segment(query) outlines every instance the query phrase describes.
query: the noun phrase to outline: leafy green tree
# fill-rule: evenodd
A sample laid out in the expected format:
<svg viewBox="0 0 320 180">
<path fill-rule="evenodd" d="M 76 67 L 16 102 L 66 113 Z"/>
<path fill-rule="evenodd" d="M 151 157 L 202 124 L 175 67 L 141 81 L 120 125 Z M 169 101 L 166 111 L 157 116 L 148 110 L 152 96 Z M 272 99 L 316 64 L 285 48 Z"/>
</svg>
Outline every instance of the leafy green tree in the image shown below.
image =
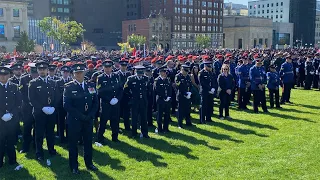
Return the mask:
<svg viewBox="0 0 320 180">
<path fill-rule="evenodd" d="M 132 34 L 133 35 L 128 36 L 128 41 L 130 44 L 131 45 L 134 47 L 137 47 L 138 46 L 140 50 L 140 46 L 146 43 L 146 38 L 145 36 Z"/>
<path fill-rule="evenodd" d="M 210 46 L 211 40 L 209 36 L 202 35 L 198 35 L 196 38 L 196 42 L 199 46 L 201 48 L 206 48 Z"/>
<path fill-rule="evenodd" d="M 44 18 L 44 19 L 39 22 L 39 26 L 42 32 L 46 33 L 47 35 L 48 36 L 66 45 L 67 46 L 71 43 L 77 42 L 77 38 L 81 37 L 85 31 L 82 24 L 75 21 L 71 21 L 63 22 L 55 18 L 47 17 Z"/>
<path fill-rule="evenodd" d="M 18 42 L 16 47 L 16 51 L 21 52 L 29 52 L 27 53 L 34 51 L 35 46 L 35 42 L 34 41 L 29 39 L 27 34 L 24 30 L 21 34 L 21 37 Z"/>
</svg>

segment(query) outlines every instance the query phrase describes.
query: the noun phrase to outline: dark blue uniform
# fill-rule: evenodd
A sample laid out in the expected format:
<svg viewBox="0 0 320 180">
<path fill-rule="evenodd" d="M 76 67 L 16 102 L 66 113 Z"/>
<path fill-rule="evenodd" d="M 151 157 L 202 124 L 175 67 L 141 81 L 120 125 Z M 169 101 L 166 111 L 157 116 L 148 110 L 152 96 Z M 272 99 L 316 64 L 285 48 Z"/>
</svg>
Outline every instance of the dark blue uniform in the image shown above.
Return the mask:
<svg viewBox="0 0 320 180">
<path fill-rule="evenodd" d="M 94 84 L 84 82 L 83 87 L 74 80 L 66 84 L 63 97 L 64 107 L 67 113 L 68 132 L 69 152 L 69 165 L 72 170 L 78 169 L 78 147 L 77 147 L 79 139 L 83 139 L 84 147 L 84 156 L 85 164 L 87 168 L 91 167 L 93 165 L 92 160 L 92 144 L 93 124 L 93 120 L 98 109 L 98 100 L 97 95 Z"/>
<path fill-rule="evenodd" d="M 125 93 L 130 93 L 132 98 L 131 97 L 132 105 L 132 137 L 136 137 L 137 135 L 137 128 L 139 119 L 140 117 L 141 132 L 143 136 L 144 137 L 148 138 L 148 129 L 147 120 L 146 115 L 147 117 L 148 97 L 148 77 L 144 76 L 133 75 L 129 77 L 128 77 L 127 81 L 124 86 L 124 89 Z"/>
<path fill-rule="evenodd" d="M 98 142 L 99 142 L 103 143 L 105 138 L 103 136 L 105 132 L 107 121 L 110 120 L 110 124 L 112 132 L 112 140 L 114 141 L 118 141 L 119 128 L 120 114 L 120 103 L 122 98 L 123 90 L 123 84 L 119 81 L 119 77 L 116 73 L 112 73 L 108 75 L 104 73 L 100 75 L 99 74 L 97 81 L 97 85 L 98 95 L 101 100 L 101 105 L 100 124 L 98 132 Z M 113 105 L 109 102 L 114 98 L 115 98 L 119 101 L 115 104 Z"/>
<path fill-rule="evenodd" d="M 313 66 L 315 70 L 315 72 L 313 80 L 313 88 L 318 88 L 319 86 L 319 78 L 318 69 L 320 66 L 320 59 L 314 58 L 313 62 Z"/>
<path fill-rule="evenodd" d="M 268 72 L 267 75 L 267 87 L 269 90 L 270 103 L 270 107 L 273 108 L 274 106 L 274 102 L 275 102 L 276 106 L 277 107 L 279 108 L 280 107 L 279 94 L 280 78 L 278 72 Z M 275 101 L 274 100 L 274 96 L 275 97 Z"/>
<path fill-rule="evenodd" d="M 16 123 L 19 121 L 18 116 L 19 112 L 17 107 L 21 105 L 21 96 L 17 85 L 13 83 L 9 82 L 7 82 L 3 87 L 1 83 L 0 85 L 0 169 L 3 165 L 3 161 L 5 153 L 6 152 L 9 158 L 9 164 L 12 165 L 16 164 L 16 156 L 15 145 L 17 136 L 16 135 L 16 127 L 17 129 Z M 2 120 L 1 118 L 2 116 L 7 113 L 13 114 L 12 115 L 12 119 L 8 121 L 7 122 Z"/>
<path fill-rule="evenodd" d="M 238 93 L 239 93 L 238 98 L 238 105 L 240 109 L 247 109 L 246 105 L 250 98 L 251 92 L 251 84 L 249 74 L 250 69 L 250 65 L 242 64 L 238 69 L 238 78 L 239 76 L 238 83 L 239 90 Z"/>
<path fill-rule="evenodd" d="M 227 90 L 231 90 L 231 93 L 234 87 L 234 82 L 233 75 L 229 74 L 227 76 L 223 74 L 220 74 L 218 77 L 218 83 L 221 90 L 219 94 L 220 101 L 219 112 L 219 116 L 220 118 L 223 117 L 223 110 L 225 110 L 225 116 L 228 117 L 229 117 L 229 110 L 230 102 L 232 98 L 232 94 L 229 94 L 228 95 Z"/>
<path fill-rule="evenodd" d="M 153 88 L 154 84 L 154 79 L 151 75 L 149 78 L 148 76 L 148 91 L 147 95 L 148 103 L 147 114 L 147 118 L 148 126 L 153 126 L 153 119 L 152 114 L 153 110 L 154 92 Z"/>
<path fill-rule="evenodd" d="M 29 100 L 33 108 L 33 115 L 35 119 L 35 129 L 36 137 L 35 135 L 36 145 L 36 155 L 39 160 L 43 160 L 44 153 L 43 150 L 43 140 L 46 136 L 48 150 L 51 155 L 55 155 L 56 153 L 54 146 L 54 130 L 56 119 L 56 112 L 50 115 L 45 114 L 42 110 L 43 107 L 57 107 L 58 92 L 56 89 L 56 81 L 50 80 L 46 77 L 43 79 L 40 77 L 37 78 L 30 81 L 29 90 Z"/>
<path fill-rule="evenodd" d="M 201 99 L 200 119 L 200 123 L 206 124 L 204 123 L 208 122 L 212 122 L 211 117 L 213 113 L 214 97 L 217 91 L 218 86 L 217 79 L 217 75 L 211 71 L 208 71 L 204 69 L 199 72 L 200 91 Z M 211 91 L 212 88 L 216 89 L 215 90 L 214 94 L 210 94 L 209 91 Z"/>
<path fill-rule="evenodd" d="M 130 119 L 129 121 L 130 115 L 130 106 L 129 101 L 130 103 L 130 97 L 129 93 L 123 93 L 122 100 L 121 98 L 120 105 L 120 116 L 123 118 L 124 122 L 125 129 L 129 131 L 130 129 Z M 132 75 L 131 74 L 129 71 L 123 72 L 120 70 L 116 72 L 119 77 L 119 82 L 121 87 L 124 87 L 124 85 L 126 82 L 128 77 Z"/>
<path fill-rule="evenodd" d="M 264 112 L 267 112 L 266 101 L 265 90 L 264 86 L 261 90 L 259 87 L 259 85 L 264 85 L 267 83 L 266 74 L 263 66 L 259 67 L 258 66 L 254 66 L 250 68 L 250 73 L 249 71 L 250 76 L 251 86 L 251 90 L 253 91 L 254 99 L 253 103 L 254 111 L 256 114 L 258 111 L 258 107 L 260 103 Z"/>
<path fill-rule="evenodd" d="M 178 91 L 177 95 L 178 103 L 178 126 L 181 127 L 183 123 L 182 122 L 185 117 L 186 121 L 186 125 L 188 126 L 192 125 L 190 117 L 191 105 L 191 97 L 189 100 L 187 97 L 187 92 L 191 92 L 192 86 L 192 84 L 191 79 L 189 74 L 185 74 L 187 75 L 185 76 L 181 73 L 180 73 L 176 75 L 175 82 L 177 86 Z"/>
<path fill-rule="evenodd" d="M 282 96 L 281 103 L 290 102 L 290 97 L 291 91 L 294 81 L 293 64 L 291 63 L 286 62 L 281 65 L 280 75 L 283 85 L 283 91 Z M 301 71 L 300 74 L 301 76 Z"/>
<path fill-rule="evenodd" d="M 305 73 L 306 77 L 305 80 L 305 84 L 304 89 L 309 90 L 311 89 L 311 86 L 313 82 L 313 78 L 315 73 L 314 65 L 313 67 L 312 61 L 306 61 L 305 64 Z"/>
<path fill-rule="evenodd" d="M 155 79 L 155 92 L 156 96 L 157 110 L 158 112 L 157 117 L 158 131 L 161 132 L 165 132 L 169 131 L 168 126 L 169 128 L 170 117 L 170 113 L 171 99 L 176 97 L 172 97 L 172 88 L 170 79 L 168 77 L 164 79 L 162 79 L 159 75 L 159 77 Z M 170 99 L 167 101 L 166 101 L 168 97 L 172 98 Z"/>
</svg>

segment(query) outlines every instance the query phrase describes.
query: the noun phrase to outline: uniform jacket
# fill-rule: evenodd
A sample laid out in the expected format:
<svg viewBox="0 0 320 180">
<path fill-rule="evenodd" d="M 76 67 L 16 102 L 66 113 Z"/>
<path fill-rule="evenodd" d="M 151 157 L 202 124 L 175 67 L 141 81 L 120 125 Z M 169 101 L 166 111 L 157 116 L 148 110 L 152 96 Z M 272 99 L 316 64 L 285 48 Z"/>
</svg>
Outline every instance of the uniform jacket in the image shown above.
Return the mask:
<svg viewBox="0 0 320 180">
<path fill-rule="evenodd" d="M 133 105 L 139 103 L 141 106 L 141 104 L 147 106 L 148 98 L 148 93 L 150 92 L 150 88 L 153 88 L 153 86 L 150 87 L 149 80 L 147 76 L 141 76 L 140 79 L 139 79 L 138 75 L 133 75 L 128 77 L 127 81 L 124 86 L 124 92 L 130 94 L 132 103 Z"/>
<path fill-rule="evenodd" d="M 250 78 L 249 73 L 251 67 L 248 65 L 247 65 L 244 64 L 240 66 L 238 70 L 238 74 L 239 78 L 238 83 L 238 87 L 242 88 L 246 88 L 247 81 L 248 82 L 250 82 Z"/>
<path fill-rule="evenodd" d="M 104 72 L 103 74 L 99 75 L 97 79 L 97 83 L 96 85 L 98 93 L 98 97 L 101 99 L 102 103 L 106 103 L 109 104 L 112 98 L 117 98 L 119 102 L 120 101 L 122 97 L 123 91 L 123 86 L 120 81 L 119 78 L 118 74 L 114 73 L 111 73 L 110 76 L 112 77 L 108 77 Z"/>
<path fill-rule="evenodd" d="M 294 82 L 293 64 L 291 63 L 286 62 L 281 65 L 280 76 L 284 84 L 285 83 L 290 83 Z"/>
<path fill-rule="evenodd" d="M 175 82 L 177 86 L 178 93 L 177 94 L 177 99 L 179 100 L 181 98 L 187 98 L 184 96 L 187 96 L 187 92 L 191 92 L 192 84 L 191 79 L 189 74 L 188 73 L 185 77 L 182 73 L 178 73 L 180 74 L 177 74 L 175 78 Z"/>
<path fill-rule="evenodd" d="M 168 97 L 174 98 L 176 97 L 172 97 L 172 86 L 169 78 L 168 77 L 164 79 L 163 80 L 160 76 L 155 79 L 155 84 L 154 89 L 156 96 L 156 101 L 159 102 L 164 102 L 167 98 Z M 172 100 L 168 101 L 169 102 Z"/>
<path fill-rule="evenodd" d="M 259 90 L 258 85 L 266 84 L 267 82 L 266 73 L 263 66 L 260 67 L 254 66 L 252 68 L 251 66 L 249 73 L 251 84 L 251 89 L 254 90 Z"/>
<path fill-rule="evenodd" d="M 217 77 L 215 73 L 207 71 L 204 69 L 199 72 L 200 91 L 200 94 L 203 95 L 208 95 L 212 88 L 216 89 L 215 90 L 215 94 L 217 91 L 218 85 L 217 81 Z"/>
<path fill-rule="evenodd" d="M 19 108 L 17 107 L 21 106 L 21 101 L 22 103 L 21 96 L 21 95 L 18 88 L 18 85 L 13 83 L 9 81 L 6 88 L 0 85 L 0 119 L 4 114 L 9 113 L 13 114 L 13 117 L 17 117 L 19 110 Z M 0 120 L 1 122 L 5 122 L 1 119 Z"/>
<path fill-rule="evenodd" d="M 279 88 L 280 84 L 280 77 L 278 73 L 279 72 L 268 72 L 267 75 L 267 88 L 270 89 L 274 89 Z"/>
</svg>

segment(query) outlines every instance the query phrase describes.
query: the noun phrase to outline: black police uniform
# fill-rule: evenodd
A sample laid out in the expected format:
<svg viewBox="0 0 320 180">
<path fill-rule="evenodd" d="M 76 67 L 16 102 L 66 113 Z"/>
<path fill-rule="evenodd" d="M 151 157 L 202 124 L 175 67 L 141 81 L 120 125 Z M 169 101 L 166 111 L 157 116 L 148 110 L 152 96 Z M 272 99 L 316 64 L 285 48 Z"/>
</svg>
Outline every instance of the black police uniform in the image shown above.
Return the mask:
<svg viewBox="0 0 320 180">
<path fill-rule="evenodd" d="M 16 124 L 18 120 L 18 110 L 16 107 L 21 105 L 21 98 L 20 93 L 16 84 L 9 82 L 8 83 L 4 85 L 5 86 L 0 85 L 0 114 L 1 118 L 4 114 L 9 113 L 13 115 L 11 120 L 10 120 L 6 122 L 1 119 L 0 120 L 0 167 L 4 166 L 3 165 L 3 159 L 6 151 L 9 158 L 9 164 L 13 165 L 17 163 L 16 160 L 16 153 L 15 149 L 16 137 L 16 128 L 17 128 Z"/>
<path fill-rule="evenodd" d="M 66 141 L 66 137 L 69 137 L 68 136 L 68 128 L 66 122 L 66 117 L 67 113 L 63 107 L 63 95 L 65 84 L 66 84 L 73 80 L 70 78 L 66 79 L 62 78 L 59 79 L 56 84 L 58 86 L 56 87 L 59 93 L 59 96 L 57 100 L 58 102 L 57 107 L 58 121 L 57 126 L 57 130 L 61 143 L 63 143 Z M 65 135 L 65 129 L 66 131 L 66 136 Z"/>
<path fill-rule="evenodd" d="M 147 118 L 148 126 L 153 126 L 153 118 L 152 114 L 153 112 L 153 108 L 154 94 L 153 85 L 154 87 L 154 80 L 153 76 L 148 77 L 147 75 L 148 81 L 148 86 L 147 90 L 148 88 L 147 97 L 148 101 L 147 114 Z M 150 68 L 149 71 L 151 70 Z"/>
<path fill-rule="evenodd" d="M 46 77 L 43 79 L 39 77 L 30 81 L 29 90 L 29 100 L 33 108 L 33 114 L 35 121 L 35 133 L 36 133 L 35 137 L 36 143 L 36 155 L 39 160 L 43 160 L 44 153 L 43 150 L 43 140 L 46 136 L 48 150 L 51 155 L 55 155 L 56 153 L 54 146 L 54 130 L 56 119 L 56 112 L 50 115 L 46 114 L 42 111 L 43 107 L 56 107 L 57 104 L 58 92 L 56 89 L 56 81 L 50 80 Z"/>
<path fill-rule="evenodd" d="M 185 117 L 186 121 L 186 125 L 188 126 L 192 125 L 190 118 L 191 104 L 191 98 L 189 99 L 187 99 L 187 92 L 191 92 L 192 84 L 191 79 L 189 74 L 185 74 L 187 75 L 185 76 L 181 73 L 180 73 L 176 75 L 175 82 L 177 86 L 178 92 L 177 91 L 178 109 L 178 126 L 182 128 L 182 122 Z"/>
<path fill-rule="evenodd" d="M 143 75 L 139 76 L 137 75 L 133 75 L 129 77 L 128 78 L 126 84 L 124 85 L 124 89 L 125 93 L 130 93 L 132 98 L 131 97 L 132 105 L 132 137 L 136 137 L 137 135 L 137 131 L 138 121 L 140 117 L 141 132 L 144 138 L 149 138 L 148 134 L 147 117 L 146 119 L 147 114 L 148 100 L 148 77 L 147 77 Z M 144 69 L 144 66 L 136 66 L 135 69 Z"/>
<path fill-rule="evenodd" d="M 218 84 L 217 82 L 217 78 L 216 74 L 211 71 L 208 71 L 204 69 L 199 72 L 200 91 L 201 99 L 200 119 L 200 123 L 206 124 L 204 123 L 208 122 L 212 122 L 211 117 L 213 113 L 214 97 L 214 95 L 217 91 Z M 216 89 L 215 90 L 214 94 L 210 94 L 209 91 L 211 91 L 212 88 Z"/>
<path fill-rule="evenodd" d="M 313 77 L 315 73 L 315 71 L 314 66 L 313 66 L 311 61 L 306 61 L 305 64 L 305 84 L 304 89 L 309 90 L 311 89 L 311 86 L 313 81 Z"/>
<path fill-rule="evenodd" d="M 171 114 L 174 115 L 175 115 L 177 106 L 177 99 L 173 97 L 176 97 L 176 87 L 173 86 L 173 85 L 175 82 L 175 77 L 177 74 L 177 70 L 173 68 L 174 69 L 168 69 L 167 73 L 167 77 L 170 79 L 172 91 L 170 92 L 172 92 L 172 96 L 173 98 L 171 100 Z"/>
<path fill-rule="evenodd" d="M 107 121 L 110 120 L 110 124 L 112 132 L 112 140 L 114 141 L 118 141 L 119 125 L 120 115 L 119 117 L 120 109 L 120 103 L 122 96 L 123 91 L 123 87 L 119 80 L 119 76 L 115 73 L 110 73 L 112 74 L 108 75 L 104 73 L 99 76 L 98 75 L 97 85 L 98 95 L 101 100 L 101 105 L 100 124 L 98 132 L 98 142 L 99 142 L 103 143 L 104 139 L 104 135 L 106 127 Z M 113 98 L 117 98 L 118 102 L 114 105 L 111 105 L 110 102 Z"/>
<path fill-rule="evenodd" d="M 19 87 L 20 92 L 22 97 L 22 107 L 23 119 L 22 117 L 23 125 L 23 139 L 22 152 L 28 152 L 29 150 L 30 143 L 34 140 L 33 144 L 35 147 L 35 132 L 34 125 L 35 121 L 34 117 L 32 113 L 32 107 L 31 105 L 28 97 L 29 91 L 28 86 L 29 88 L 29 83 L 32 79 L 32 75 L 30 74 L 26 74 L 28 75 L 25 75 L 20 78 Z M 32 128 L 33 130 L 33 137 L 32 134 Z"/>
<path fill-rule="evenodd" d="M 172 97 L 172 88 L 170 80 L 168 77 L 164 79 L 160 76 L 155 79 L 155 89 L 157 108 L 157 112 L 158 110 L 157 116 L 158 132 L 169 132 L 170 112 L 171 103 L 171 99 L 175 98 L 176 97 Z M 171 98 L 167 101 L 166 101 L 169 96 Z M 164 116 L 164 120 L 163 118 Z"/>
<path fill-rule="evenodd" d="M 78 173 L 78 147 L 77 147 L 79 139 L 83 139 L 84 151 L 84 158 L 86 167 L 90 169 L 93 167 L 92 156 L 92 144 L 93 124 L 93 120 L 98 109 L 98 100 L 96 91 L 94 85 L 89 83 L 83 82 L 83 84 L 79 84 L 75 79 L 65 85 L 64 96 L 63 95 L 64 108 L 67 112 L 68 133 L 69 155 L 69 165 L 71 169 L 74 173 Z M 79 69 L 85 69 L 84 64 L 83 67 L 79 67 Z"/>
<path fill-rule="evenodd" d="M 120 115 L 123 119 L 124 121 L 124 125 L 126 130 L 130 130 L 130 123 L 129 119 L 130 115 L 130 104 L 129 106 L 130 99 L 130 95 L 127 93 L 123 93 L 122 100 L 121 98 L 120 105 Z M 115 73 L 119 76 L 119 82 L 121 87 L 124 87 L 124 85 L 126 82 L 128 77 L 132 75 L 131 74 L 129 71 L 123 72 L 120 70 Z"/>
</svg>

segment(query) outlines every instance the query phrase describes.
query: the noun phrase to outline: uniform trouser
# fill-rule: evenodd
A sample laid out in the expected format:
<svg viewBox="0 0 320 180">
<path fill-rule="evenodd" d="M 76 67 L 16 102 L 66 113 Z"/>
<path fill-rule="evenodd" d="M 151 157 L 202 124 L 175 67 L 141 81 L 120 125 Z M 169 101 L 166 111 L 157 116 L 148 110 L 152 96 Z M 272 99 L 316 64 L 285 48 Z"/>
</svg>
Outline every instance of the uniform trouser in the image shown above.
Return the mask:
<svg viewBox="0 0 320 180">
<path fill-rule="evenodd" d="M 135 136 L 137 135 L 137 129 L 139 118 L 140 118 L 141 131 L 144 136 L 147 136 L 148 134 L 147 117 L 146 119 L 147 113 L 147 108 L 148 104 L 145 102 L 141 100 L 137 100 L 139 101 L 132 101 L 134 102 L 132 106 L 132 135 Z"/>
<path fill-rule="evenodd" d="M 16 127 L 17 137 L 16 141 L 18 141 L 18 136 L 22 134 L 22 132 L 20 126 L 20 121 L 21 121 L 23 116 L 22 111 L 23 110 L 19 108 L 18 119 L 18 121 L 16 123 L 17 129 Z"/>
<path fill-rule="evenodd" d="M 313 75 L 306 75 L 305 82 L 305 84 L 304 89 L 308 89 L 307 90 L 311 89 L 311 87 L 313 79 Z"/>
<path fill-rule="evenodd" d="M 129 99 L 130 98 L 124 97 L 128 95 L 123 95 L 125 96 L 121 99 L 120 104 L 120 116 L 123 118 L 124 122 L 125 129 L 130 129 L 130 119 L 129 121 L 130 114 L 130 110 Z"/>
<path fill-rule="evenodd" d="M 162 100 L 158 100 L 157 103 L 157 112 L 158 110 L 157 118 L 158 130 L 160 131 L 164 130 L 168 130 L 170 119 L 170 103 L 172 102 L 166 102 Z"/>
<path fill-rule="evenodd" d="M 176 97 L 176 93 L 174 89 L 172 89 L 171 105 L 171 110 L 172 108 L 171 113 L 172 114 L 174 115 L 176 111 L 177 105 L 178 103 L 175 97 Z"/>
<path fill-rule="evenodd" d="M 250 99 L 251 91 L 249 88 L 239 88 L 238 93 L 239 93 L 238 98 L 239 96 L 238 100 L 238 104 L 239 108 L 246 108 L 246 106 Z"/>
<path fill-rule="evenodd" d="M 269 89 L 270 106 L 270 107 L 274 107 L 274 104 L 276 104 L 276 107 L 280 107 L 279 96 L 279 89 Z M 275 96 L 275 100 L 274 98 Z"/>
<path fill-rule="evenodd" d="M 42 157 L 44 156 L 43 147 L 43 141 L 45 135 L 47 141 L 47 145 L 49 153 L 54 152 L 54 138 L 55 140 L 54 134 L 54 130 L 56 119 L 55 121 L 56 115 L 56 113 L 51 114 L 53 115 L 48 115 L 44 114 L 41 110 L 41 112 L 36 112 L 34 113 L 35 123 L 35 130 L 36 136 L 35 134 L 36 148 L 36 156 L 38 157 Z"/>
<path fill-rule="evenodd" d="M 119 112 L 120 104 L 118 103 L 115 105 L 111 105 L 104 102 L 102 102 L 101 108 L 100 123 L 98 131 L 98 141 L 102 141 L 104 138 L 104 136 L 103 136 L 105 132 L 107 122 L 110 120 L 110 124 L 112 132 L 112 139 L 118 139 L 119 129 L 119 120 L 120 122 Z"/>
<path fill-rule="evenodd" d="M 201 97 L 201 101 L 200 106 L 201 104 L 200 115 L 200 121 L 201 123 L 205 123 L 207 121 L 211 121 L 211 117 L 213 113 L 214 97 L 215 96 L 211 94 L 207 94 L 203 95 L 202 93 Z"/>
<path fill-rule="evenodd" d="M 298 85 L 299 84 L 298 86 L 300 87 L 304 87 L 304 83 L 305 79 L 306 75 L 305 77 L 305 72 L 300 72 L 299 75 Z"/>
<path fill-rule="evenodd" d="M 291 93 L 292 83 L 284 83 L 283 85 L 282 96 L 281 101 L 282 103 L 287 102 L 291 101 L 290 100 L 290 97 Z"/>
<path fill-rule="evenodd" d="M 66 139 L 68 131 L 66 127 L 67 126 L 66 123 L 66 118 L 67 112 L 63 109 L 65 108 L 60 107 L 62 108 L 58 108 L 58 121 L 57 130 L 61 141 L 64 141 Z M 66 129 L 66 137 L 64 133 L 64 132 Z"/>
<path fill-rule="evenodd" d="M 93 122 L 91 121 L 86 122 L 73 119 L 72 121 L 69 121 L 68 131 L 69 153 L 69 165 L 71 169 L 78 169 L 78 141 L 83 138 L 84 155 L 85 165 L 88 167 L 92 165 L 92 142 L 93 126 Z"/>
<path fill-rule="evenodd" d="M 231 100 L 234 101 L 235 99 L 235 92 L 239 89 L 236 87 L 235 86 L 233 90 L 232 88 L 231 96 Z"/>
<path fill-rule="evenodd" d="M 32 107 L 29 105 L 23 104 L 22 108 L 23 114 L 23 145 L 22 149 L 25 151 L 29 151 L 29 147 L 32 140 L 35 140 L 35 127 L 34 129 L 35 122 L 34 117 L 32 114 Z M 33 137 L 32 134 L 32 128 L 33 130 Z"/>
<path fill-rule="evenodd" d="M 16 153 L 15 149 L 16 135 L 16 122 L 13 118 L 11 121 L 5 122 L 1 120 L 2 121 L 0 124 L 0 167 L 2 167 L 5 153 L 7 153 L 7 154 L 9 158 L 9 164 L 12 165 L 16 163 Z"/>
<path fill-rule="evenodd" d="M 314 75 L 313 82 L 313 88 L 318 88 L 319 86 L 319 75 Z"/>
<path fill-rule="evenodd" d="M 248 89 L 247 87 L 246 96 L 246 105 L 250 103 L 250 102 L 252 91 L 250 87 Z"/>
<path fill-rule="evenodd" d="M 152 115 L 153 111 L 153 107 L 151 106 L 153 103 L 153 96 L 149 96 L 148 99 L 147 114 L 147 121 L 149 126 L 153 125 L 153 119 Z"/>
<path fill-rule="evenodd" d="M 260 102 L 263 110 L 263 111 L 267 111 L 266 102 L 265 90 L 253 90 L 254 101 L 253 102 L 254 108 L 254 112 L 258 112 L 258 107 L 260 104 Z"/>
<path fill-rule="evenodd" d="M 186 123 L 187 125 L 191 125 L 190 112 L 191 114 L 191 99 L 188 99 L 184 97 L 179 97 L 178 108 L 178 124 L 181 128 L 182 126 L 184 117 L 186 119 Z"/>
<path fill-rule="evenodd" d="M 225 110 L 225 116 L 229 116 L 229 107 L 232 96 L 233 95 L 230 95 L 225 92 L 220 92 L 219 96 L 220 98 L 219 112 L 219 116 L 222 117 L 223 117 L 223 110 Z"/>
</svg>

